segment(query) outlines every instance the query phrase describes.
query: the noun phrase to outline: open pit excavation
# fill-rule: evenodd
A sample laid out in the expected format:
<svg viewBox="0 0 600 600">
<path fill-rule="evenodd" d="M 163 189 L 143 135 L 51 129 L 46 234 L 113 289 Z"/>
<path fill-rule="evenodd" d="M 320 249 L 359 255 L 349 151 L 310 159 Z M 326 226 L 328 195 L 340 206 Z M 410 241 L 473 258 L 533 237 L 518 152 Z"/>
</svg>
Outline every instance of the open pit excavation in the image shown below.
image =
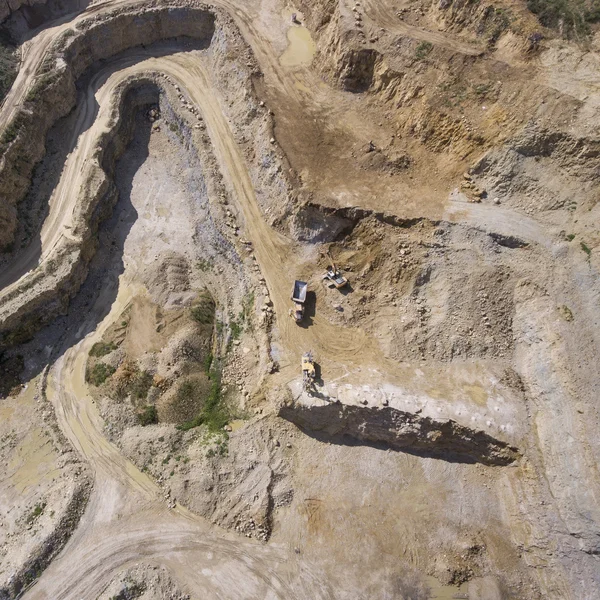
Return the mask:
<svg viewBox="0 0 600 600">
<path fill-rule="evenodd" d="M 0 114 L 0 599 L 253 598 L 344 599 L 595 600 L 600 598 L 600 443 L 596 434 L 599 420 L 600 298 L 598 213 L 600 33 L 590 11 L 579 22 L 553 16 L 532 2 L 442 2 L 225 0 L 115 0 L 47 2 L 0 5 L 0 90 L 6 90 Z"/>
</svg>

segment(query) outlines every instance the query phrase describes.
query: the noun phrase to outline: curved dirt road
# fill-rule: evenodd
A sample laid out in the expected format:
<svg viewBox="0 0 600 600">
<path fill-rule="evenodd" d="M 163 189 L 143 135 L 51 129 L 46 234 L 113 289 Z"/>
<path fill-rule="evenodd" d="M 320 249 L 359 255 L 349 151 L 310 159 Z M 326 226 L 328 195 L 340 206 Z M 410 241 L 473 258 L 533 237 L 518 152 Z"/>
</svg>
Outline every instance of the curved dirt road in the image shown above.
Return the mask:
<svg viewBox="0 0 600 600">
<path fill-rule="evenodd" d="M 338 595 L 320 575 L 320 570 L 290 548 L 261 544 L 224 532 L 180 507 L 169 510 L 159 487 L 125 458 L 104 436 L 102 420 L 86 389 L 84 373 L 88 350 L 122 311 L 136 292 L 131 282 L 121 281 L 118 296 L 109 314 L 92 335 L 64 353 L 51 370 L 47 394 L 55 407 L 61 429 L 95 471 L 95 488 L 82 521 L 61 554 L 24 597 L 35 599 L 94 599 L 117 572 L 141 560 L 160 562 L 171 569 L 175 578 L 197 597 L 222 598 L 332 598 Z M 243 216 L 244 237 L 251 241 L 274 305 L 284 355 L 282 381 L 296 376 L 299 355 L 307 348 L 314 350 L 326 376 L 371 369 L 392 383 L 401 373 L 401 367 L 384 359 L 378 341 L 361 330 L 337 327 L 317 314 L 312 327 L 300 328 L 287 316 L 291 275 L 301 263 L 294 243 L 274 231 L 262 216 L 247 165 L 223 109 L 224 103 L 199 52 L 178 53 L 175 45 L 172 55 L 148 58 L 149 52 L 140 50 L 106 63 L 91 80 L 77 109 L 76 126 L 72 133 L 74 148 L 65 165 L 60 182 L 54 192 L 41 238 L 42 261 L 67 231 L 80 183 L 85 180 L 85 164 L 106 124 L 106 117 L 117 86 L 128 76 L 150 72 L 167 74 L 178 85 L 203 116 L 219 167 Z M 280 67 L 263 22 L 254 18 L 253 7 L 224 0 L 214 2 L 229 12 L 250 44 L 264 72 L 266 84 L 291 97 L 298 96 L 298 80 L 312 75 L 298 71 L 287 73 Z M 6 123 L 33 82 L 33 75 L 53 40 L 76 22 L 100 11 L 136 3 L 116 0 L 99 4 L 68 21 L 43 30 L 27 44 L 22 70 L 0 112 L 0 128 Z M 38 265 L 35 253 L 24 253 L 9 274 L 0 275 L 0 285 Z M 476 50 L 463 46 L 454 50 L 475 54 Z M 101 296 L 95 301 L 100 308 L 107 300 Z M 13 288 L 7 285 L 0 296 Z"/>
<path fill-rule="evenodd" d="M 80 525 L 59 557 L 44 573 L 38 583 L 26 593 L 25 598 L 95 598 L 116 572 L 141 559 L 158 560 L 172 569 L 176 579 L 201 596 L 235 598 L 333 598 L 326 582 L 316 579 L 316 567 L 306 563 L 288 548 L 265 546 L 224 532 L 180 507 L 168 510 L 159 487 L 130 462 L 104 437 L 102 421 L 86 389 L 85 364 L 89 348 L 120 313 L 133 295 L 131 287 L 121 282 L 118 296 L 109 314 L 93 334 L 63 354 L 50 371 L 47 396 L 53 402 L 61 428 L 78 451 L 87 459 L 95 473 L 94 492 Z M 372 347 L 374 364 L 379 355 L 374 342 L 358 331 L 337 328 L 318 318 L 319 327 L 300 329 L 287 317 L 289 272 L 295 261 L 293 244 L 270 228 L 263 219 L 245 163 L 222 109 L 219 96 L 199 54 L 189 52 L 144 60 L 149 53 L 142 51 L 110 62 L 91 79 L 82 102 L 78 107 L 77 128 L 72 135 L 77 144 L 68 159 L 53 197 L 42 235 L 43 258 L 63 235 L 76 201 L 79 185 L 85 178 L 85 164 L 107 122 L 107 117 L 115 89 L 125 78 L 137 73 L 157 72 L 166 74 L 178 84 L 202 113 L 222 172 L 234 190 L 246 225 L 245 236 L 252 241 L 274 303 L 284 347 L 292 362 L 301 347 L 310 346 L 325 355 L 325 345 L 335 360 L 351 363 L 360 352 L 364 365 L 365 352 Z M 100 306 L 107 301 L 101 295 L 95 302 Z M 42 57 L 43 51 L 27 57 Z M 47 44 L 49 37 L 43 36 L 42 45 Z M 73 575 L 73 565 L 77 565 L 77 576 Z"/>
</svg>

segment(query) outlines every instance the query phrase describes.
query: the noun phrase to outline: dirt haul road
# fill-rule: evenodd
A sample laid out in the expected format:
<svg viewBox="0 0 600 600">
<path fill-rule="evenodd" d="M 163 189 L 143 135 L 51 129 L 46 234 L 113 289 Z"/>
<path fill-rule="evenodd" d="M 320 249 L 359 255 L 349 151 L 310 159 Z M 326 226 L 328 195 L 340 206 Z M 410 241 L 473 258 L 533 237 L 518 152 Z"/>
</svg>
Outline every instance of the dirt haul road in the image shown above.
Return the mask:
<svg viewBox="0 0 600 600">
<path fill-rule="evenodd" d="M 88 350 L 126 306 L 132 295 L 131 288 L 123 284 L 110 313 L 95 333 L 64 354 L 50 371 L 48 397 L 54 404 L 61 427 L 75 447 L 83 454 L 95 471 L 95 490 L 83 520 L 58 560 L 47 569 L 37 584 L 26 594 L 25 598 L 95 598 L 116 572 L 143 557 L 156 558 L 169 567 L 180 582 L 209 597 L 321 598 L 334 597 L 326 582 L 314 580 L 315 567 L 305 563 L 288 548 L 266 547 L 227 535 L 181 508 L 168 510 L 159 487 L 119 453 L 118 449 L 107 441 L 102 432 L 102 421 L 86 389 L 84 374 Z M 362 332 L 339 328 L 317 318 L 314 328 L 300 330 L 287 315 L 289 300 L 289 273 L 294 267 L 294 246 L 265 223 L 257 204 L 252 183 L 221 106 L 218 92 L 211 86 L 210 77 L 198 55 L 187 53 L 147 59 L 148 53 L 142 51 L 114 61 L 94 75 L 87 89 L 84 102 L 78 106 L 77 130 L 72 133 L 78 144 L 69 157 L 51 204 L 49 217 L 44 224 L 42 246 L 46 254 L 65 233 L 80 187 L 86 176 L 85 164 L 106 124 L 110 103 L 116 87 L 126 78 L 137 73 L 159 72 L 169 76 L 201 111 L 223 173 L 235 192 L 246 226 L 245 236 L 251 240 L 275 305 L 281 334 L 292 372 L 301 347 L 314 347 L 323 358 L 348 365 L 368 362 L 369 350 L 374 364 L 381 358 L 372 341 Z M 106 290 L 96 303 L 101 308 L 111 290 Z M 73 565 L 77 565 L 77 576 L 73 578 Z"/>
<path fill-rule="evenodd" d="M 332 598 L 341 596 L 316 566 L 290 548 L 271 544 L 267 546 L 227 534 L 178 506 L 170 509 L 158 486 L 124 457 L 118 449 L 104 438 L 102 420 L 87 390 L 83 375 L 89 350 L 138 292 L 134 282 L 122 280 L 111 311 L 93 334 L 69 350 L 55 363 L 49 375 L 48 396 L 53 403 L 62 430 L 95 471 L 95 488 L 84 517 L 59 558 L 44 573 L 36 585 L 27 592 L 25 598 L 96 598 L 116 572 L 141 560 L 160 562 L 170 568 L 175 578 L 198 597 L 251 598 Z M 291 279 L 303 262 L 299 248 L 268 225 L 259 207 L 249 171 L 224 110 L 224 103 L 199 52 L 178 53 L 179 47 L 173 46 L 173 54 L 155 58 L 142 49 L 127 52 L 127 56 L 108 61 L 92 78 L 76 111 L 72 139 L 75 145 L 50 202 L 49 214 L 41 233 L 41 261 L 66 236 L 81 184 L 86 179 L 86 163 L 106 125 L 116 87 L 132 74 L 165 73 L 201 112 L 217 162 L 240 212 L 243 237 L 251 241 L 274 304 L 278 332 L 283 348 L 281 383 L 297 375 L 298 357 L 306 348 L 314 350 L 327 378 L 349 374 L 364 383 L 373 380 L 393 382 L 400 376 L 405 384 L 412 369 L 385 360 L 376 339 L 361 330 L 337 327 L 318 314 L 309 328 L 298 328 L 288 314 Z M 301 69 L 288 72 L 280 68 L 277 52 L 271 42 L 270 21 L 259 18 L 259 11 L 254 5 L 219 0 L 213 4 L 229 11 L 253 51 L 265 75 L 265 83 L 283 95 L 298 100 L 300 87 L 311 87 L 315 76 Z M 138 3 L 113 1 L 95 5 L 72 19 L 45 28 L 27 42 L 19 75 L 0 112 L 0 128 L 6 125 L 33 84 L 33 76 L 53 41 L 74 24 L 94 14 Z M 10 270 L 0 274 L 0 297 L 14 289 L 16 278 L 37 266 L 36 252 L 23 253 Z M 409 27 L 412 36 L 475 56 L 479 49 Z M 105 313 L 115 290 L 106 289 L 96 300 L 95 313 Z M 366 15 L 375 21 L 388 18 L 371 2 Z M 469 207 L 469 219 L 475 223 L 485 221 L 487 213 Z M 520 222 L 524 234 L 544 240 L 533 224 L 528 229 Z M 506 228 L 512 231 L 514 213 L 506 209 Z M 369 380 L 355 374 L 372 369 Z M 451 365 L 444 370 L 448 373 L 457 367 Z M 398 32 L 409 26 L 397 24 Z"/>
<path fill-rule="evenodd" d="M 95 598 L 118 570 L 144 557 L 158 559 L 171 568 L 177 579 L 199 593 L 213 597 L 246 598 L 251 597 L 288 598 L 292 597 L 325 598 L 330 596 L 325 583 L 313 580 L 311 565 L 305 565 L 287 548 L 267 547 L 226 534 L 180 507 L 168 511 L 159 487 L 120 454 L 117 448 L 107 441 L 102 432 L 102 421 L 85 388 L 85 366 L 88 350 L 127 305 L 133 295 L 131 286 L 122 285 L 110 313 L 93 334 L 62 356 L 52 369 L 48 385 L 48 397 L 54 404 L 61 427 L 75 447 L 83 454 L 95 471 L 95 490 L 83 520 L 59 559 L 46 571 L 38 583 L 26 594 L 25 598 Z M 261 263 L 271 282 L 286 281 L 285 267 L 276 260 L 278 256 L 291 254 L 287 243 L 264 224 L 256 204 L 250 179 L 219 104 L 216 90 L 212 89 L 199 58 L 188 53 L 140 61 L 148 54 L 142 52 L 114 62 L 93 77 L 79 111 L 76 135 L 83 132 L 66 166 L 44 229 L 46 242 L 52 248 L 72 211 L 78 185 L 85 177 L 84 163 L 94 148 L 94 142 L 105 128 L 109 105 L 116 86 L 132 74 L 154 71 L 170 75 L 202 110 L 218 156 L 240 200 L 248 226 L 248 237 L 254 240 Z M 273 297 L 285 313 L 286 287 L 272 287 Z M 102 307 L 113 290 L 106 289 L 95 304 Z M 92 108 L 96 103 L 100 107 L 97 116 Z M 73 565 L 77 565 L 77 576 L 73 578 Z"/>
</svg>

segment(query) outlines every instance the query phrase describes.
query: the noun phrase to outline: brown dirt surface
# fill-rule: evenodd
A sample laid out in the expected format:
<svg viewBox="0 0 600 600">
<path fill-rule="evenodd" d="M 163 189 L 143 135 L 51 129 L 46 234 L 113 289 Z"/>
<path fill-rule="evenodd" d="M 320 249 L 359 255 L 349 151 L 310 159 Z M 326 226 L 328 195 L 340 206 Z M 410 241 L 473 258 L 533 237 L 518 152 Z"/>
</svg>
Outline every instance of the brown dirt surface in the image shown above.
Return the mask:
<svg viewBox="0 0 600 600">
<path fill-rule="evenodd" d="M 178 598 L 463 598 L 471 600 L 593 600 L 599 596 L 600 496 L 597 388 L 600 339 L 597 175 L 600 144 L 598 30 L 592 23 L 585 43 L 544 27 L 522 2 L 319 1 L 288 5 L 280 1 L 110 0 L 76 7 L 15 7 L 7 26 L 21 41 L 21 70 L 0 109 L 0 245 L 0 401 L 3 475 L 0 479 L 0 596 L 39 599 Z M 309 283 L 304 318 L 297 324 L 289 315 L 294 279 Z M 337 290 L 322 278 L 333 260 L 349 284 Z M 315 362 L 315 381 L 302 382 L 301 356 L 310 349 Z M 88 476 L 94 483 L 84 515 Z"/>
</svg>

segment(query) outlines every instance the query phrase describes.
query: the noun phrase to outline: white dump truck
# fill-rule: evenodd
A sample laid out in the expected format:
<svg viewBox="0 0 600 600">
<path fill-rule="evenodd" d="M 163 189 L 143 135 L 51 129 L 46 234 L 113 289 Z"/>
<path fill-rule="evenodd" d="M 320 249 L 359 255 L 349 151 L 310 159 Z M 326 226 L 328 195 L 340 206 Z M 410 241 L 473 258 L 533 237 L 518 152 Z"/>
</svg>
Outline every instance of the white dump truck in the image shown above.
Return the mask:
<svg viewBox="0 0 600 600">
<path fill-rule="evenodd" d="M 294 286 L 291 298 L 294 304 L 293 312 L 291 311 L 296 322 L 300 322 L 303 318 L 304 314 L 304 307 L 306 300 L 308 283 L 302 281 L 296 280 Z"/>
</svg>

